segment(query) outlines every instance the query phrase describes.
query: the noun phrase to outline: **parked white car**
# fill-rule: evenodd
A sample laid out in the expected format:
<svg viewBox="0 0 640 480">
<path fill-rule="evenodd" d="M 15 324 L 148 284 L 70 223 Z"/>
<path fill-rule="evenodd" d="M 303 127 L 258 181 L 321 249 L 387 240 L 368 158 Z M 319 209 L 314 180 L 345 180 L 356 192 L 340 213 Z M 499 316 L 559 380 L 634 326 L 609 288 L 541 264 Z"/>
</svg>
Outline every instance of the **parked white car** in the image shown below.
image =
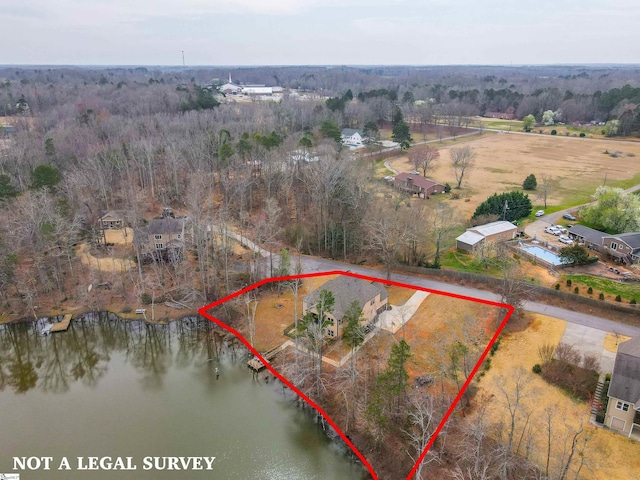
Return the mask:
<svg viewBox="0 0 640 480">
<path fill-rule="evenodd" d="M 550 226 L 545 228 L 545 232 L 554 235 L 560 235 L 560 231 L 557 226 Z"/>
<path fill-rule="evenodd" d="M 535 213 L 535 217 L 540 217 L 545 215 L 545 211 L 544 210 L 540 210 Z"/>
<path fill-rule="evenodd" d="M 571 245 L 574 243 L 572 239 L 571 240 L 568 236 L 562 235 L 560 235 L 558 240 L 563 243 L 568 244 L 566 245 Z"/>
</svg>

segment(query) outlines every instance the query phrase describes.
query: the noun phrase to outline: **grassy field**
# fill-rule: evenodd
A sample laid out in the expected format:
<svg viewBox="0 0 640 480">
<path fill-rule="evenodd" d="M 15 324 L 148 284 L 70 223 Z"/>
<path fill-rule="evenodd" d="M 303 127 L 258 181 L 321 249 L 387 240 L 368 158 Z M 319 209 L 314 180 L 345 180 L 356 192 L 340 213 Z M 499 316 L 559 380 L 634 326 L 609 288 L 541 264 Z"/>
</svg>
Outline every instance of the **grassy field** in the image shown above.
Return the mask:
<svg viewBox="0 0 640 480">
<path fill-rule="evenodd" d="M 599 293 L 602 292 L 607 295 L 613 296 L 620 295 L 623 301 L 627 303 L 633 299 L 640 302 L 640 284 L 636 283 L 622 283 L 614 280 L 586 275 L 563 275 L 561 280 L 565 283 L 568 278 L 572 281 L 572 289 L 577 285 L 581 290 L 586 291 L 590 286 L 593 290 L 593 297 L 597 298 Z"/>
<path fill-rule="evenodd" d="M 470 217 L 477 206 L 492 194 L 521 188 L 523 180 L 531 173 L 535 174 L 540 185 L 542 175 L 550 175 L 553 185 L 547 197 L 547 211 L 551 212 L 560 208 L 588 203 L 597 187 L 603 184 L 625 188 L 640 182 L 640 144 L 624 143 L 608 140 L 591 140 L 550 136 L 523 135 L 506 133 L 465 139 L 465 144 L 471 146 L 475 152 L 474 165 L 466 173 L 460 190 L 453 190 L 469 201 L 452 201 L 451 205 L 465 217 Z M 456 184 L 450 158 L 451 146 L 440 148 L 440 161 L 429 177 L 441 183 Z M 408 171 L 414 169 L 405 155 L 392 160 L 391 164 L 397 171 Z M 543 202 L 537 191 L 528 192 L 536 211 Z M 614 157 L 611 152 L 621 152 Z"/>
</svg>

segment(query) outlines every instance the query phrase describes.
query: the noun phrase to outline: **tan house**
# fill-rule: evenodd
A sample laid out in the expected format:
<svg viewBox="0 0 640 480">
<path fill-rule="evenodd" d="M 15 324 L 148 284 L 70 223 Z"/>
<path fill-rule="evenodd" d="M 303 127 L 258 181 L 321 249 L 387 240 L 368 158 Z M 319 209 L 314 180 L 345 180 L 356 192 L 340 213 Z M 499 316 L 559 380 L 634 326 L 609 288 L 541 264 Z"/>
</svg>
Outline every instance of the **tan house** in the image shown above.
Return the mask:
<svg viewBox="0 0 640 480">
<path fill-rule="evenodd" d="M 495 243 L 514 239 L 517 233 L 517 227 L 510 222 L 506 221 L 497 221 L 486 224 L 468 228 L 466 232 L 456 238 L 456 247 L 461 250 L 471 252 L 484 245 L 491 242 Z"/>
<path fill-rule="evenodd" d="M 108 211 L 102 216 L 98 220 L 101 229 L 120 229 L 124 227 L 122 216 L 113 211 Z"/>
<path fill-rule="evenodd" d="M 186 227 L 186 218 L 177 218 L 165 217 L 151 220 L 147 226 L 135 229 L 133 242 L 138 255 L 144 261 L 153 260 L 182 258 L 184 251 Z"/>
<path fill-rule="evenodd" d="M 640 337 L 620 343 L 617 353 L 608 393 L 609 398 L 605 420 L 605 426 L 629 437 L 635 432 L 637 437 L 640 432 Z"/>
<path fill-rule="evenodd" d="M 602 237 L 602 252 L 609 255 L 618 262 L 628 264 L 640 262 L 640 233 L 635 232 L 616 235 L 606 236 Z"/>
<path fill-rule="evenodd" d="M 332 313 L 326 314 L 330 323 L 325 330 L 325 336 L 332 338 L 339 338 L 342 333 L 345 313 L 354 300 L 357 300 L 362 310 L 362 326 L 375 324 L 378 320 L 381 313 L 388 309 L 388 293 L 382 284 L 378 282 L 372 282 L 352 277 L 342 275 L 327 282 L 303 298 L 303 315 L 309 312 L 317 316 L 316 305 L 320 297 L 320 291 L 326 290 L 332 293 L 335 303 Z"/>
</svg>

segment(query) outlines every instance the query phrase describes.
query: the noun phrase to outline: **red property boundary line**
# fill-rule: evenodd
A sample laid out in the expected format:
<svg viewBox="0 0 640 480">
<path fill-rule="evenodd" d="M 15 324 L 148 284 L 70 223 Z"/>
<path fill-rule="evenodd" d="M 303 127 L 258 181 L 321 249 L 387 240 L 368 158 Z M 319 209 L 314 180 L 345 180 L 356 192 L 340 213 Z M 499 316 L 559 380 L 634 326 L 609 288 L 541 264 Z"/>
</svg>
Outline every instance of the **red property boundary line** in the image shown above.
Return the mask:
<svg viewBox="0 0 640 480">
<path fill-rule="evenodd" d="M 322 408 L 291 383 L 271 366 L 249 343 L 239 332 L 211 315 L 207 311 L 243 294 L 269 283 L 290 280 L 333 275 L 343 275 L 378 282 L 386 285 L 390 285 L 428 292 L 506 309 L 507 313 L 460 390 L 435 431 L 427 445 L 406 478 L 410 480 L 413 476 L 465 392 L 511 316 L 515 309 L 510 305 L 466 296 L 393 281 L 376 278 L 344 271 L 337 270 L 333 271 L 278 277 L 268 278 L 256 283 L 203 307 L 198 310 L 200 314 L 236 336 L 265 366 L 270 372 L 321 414 L 324 419 L 329 423 L 367 468 L 374 480 L 379 480 L 373 468 L 364 456 L 347 437 Z"/>
</svg>

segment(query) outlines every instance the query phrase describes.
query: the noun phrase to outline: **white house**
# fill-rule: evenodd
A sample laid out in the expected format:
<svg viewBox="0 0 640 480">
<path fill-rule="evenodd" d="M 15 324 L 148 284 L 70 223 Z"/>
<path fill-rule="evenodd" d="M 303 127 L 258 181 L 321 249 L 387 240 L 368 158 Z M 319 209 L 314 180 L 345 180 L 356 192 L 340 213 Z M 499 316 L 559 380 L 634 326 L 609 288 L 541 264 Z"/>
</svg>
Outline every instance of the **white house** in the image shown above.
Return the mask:
<svg viewBox="0 0 640 480">
<path fill-rule="evenodd" d="M 342 129 L 341 135 L 342 139 L 342 143 L 349 146 L 359 146 L 363 145 L 364 136 L 363 131 L 349 128 Z"/>
</svg>

